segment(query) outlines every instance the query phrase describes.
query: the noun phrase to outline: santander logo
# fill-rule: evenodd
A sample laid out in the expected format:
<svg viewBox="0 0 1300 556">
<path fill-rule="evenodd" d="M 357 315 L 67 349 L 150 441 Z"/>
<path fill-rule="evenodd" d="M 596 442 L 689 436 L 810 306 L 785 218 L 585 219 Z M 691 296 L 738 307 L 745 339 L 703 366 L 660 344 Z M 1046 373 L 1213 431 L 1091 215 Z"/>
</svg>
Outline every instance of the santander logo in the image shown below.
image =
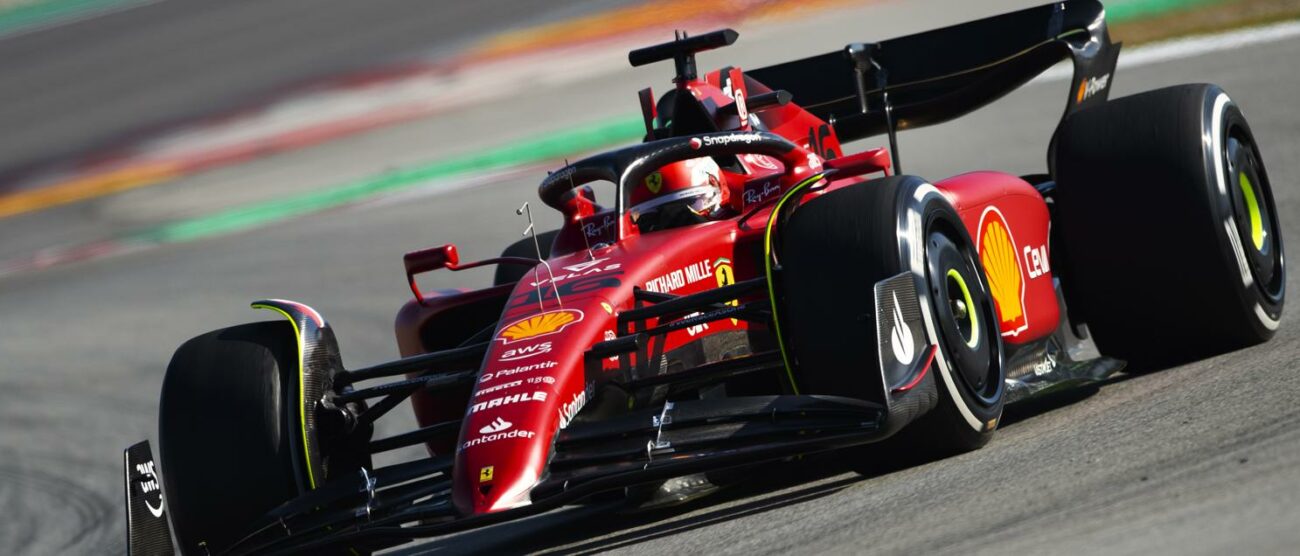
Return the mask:
<svg viewBox="0 0 1300 556">
<path fill-rule="evenodd" d="M 488 434 L 499 433 L 504 430 L 509 429 L 516 424 L 509 421 L 503 420 L 503 418 L 497 417 L 497 421 L 491 422 L 481 429 L 478 429 L 478 434 Z"/>
<path fill-rule="evenodd" d="M 479 429 L 480 436 L 464 442 L 461 446 L 462 450 L 485 444 L 508 439 L 532 439 L 536 437 L 537 432 L 521 429 L 512 429 L 513 423 L 497 417 L 493 422 Z"/>
<path fill-rule="evenodd" d="M 513 423 L 506 421 L 501 417 L 497 417 L 493 422 L 483 427 L 479 430 L 480 434 L 491 434 L 501 432 L 510 429 L 513 425 Z"/>
</svg>

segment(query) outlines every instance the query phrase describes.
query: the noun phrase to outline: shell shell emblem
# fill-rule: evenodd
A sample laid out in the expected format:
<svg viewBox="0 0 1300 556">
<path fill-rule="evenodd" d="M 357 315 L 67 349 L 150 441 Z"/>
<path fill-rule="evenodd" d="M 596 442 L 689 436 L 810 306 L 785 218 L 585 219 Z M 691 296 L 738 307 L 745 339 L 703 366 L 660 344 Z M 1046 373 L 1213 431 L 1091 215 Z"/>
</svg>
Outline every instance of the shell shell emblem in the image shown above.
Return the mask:
<svg viewBox="0 0 1300 556">
<path fill-rule="evenodd" d="M 584 315 L 580 310 L 566 309 L 562 310 L 546 312 L 519 320 L 504 327 L 501 331 L 498 338 L 507 344 L 512 342 L 557 333 L 574 323 L 581 321 Z"/>
<path fill-rule="evenodd" d="M 1018 256 L 1018 251 L 1009 226 L 1001 212 L 996 207 L 990 206 L 983 211 L 979 225 L 978 249 L 981 262 L 989 281 L 990 290 L 1000 316 L 1000 328 L 1003 336 L 1015 336 L 1028 329 L 1028 324 L 1024 309 L 1025 281 Z"/>
</svg>

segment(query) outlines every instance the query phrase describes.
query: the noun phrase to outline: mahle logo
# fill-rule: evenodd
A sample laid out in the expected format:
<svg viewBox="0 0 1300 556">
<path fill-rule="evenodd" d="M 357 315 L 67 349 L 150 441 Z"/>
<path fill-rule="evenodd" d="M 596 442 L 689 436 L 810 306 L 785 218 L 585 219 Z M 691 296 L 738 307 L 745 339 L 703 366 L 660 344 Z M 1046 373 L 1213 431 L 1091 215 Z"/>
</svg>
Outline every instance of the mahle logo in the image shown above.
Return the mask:
<svg viewBox="0 0 1300 556">
<path fill-rule="evenodd" d="M 471 414 L 488 409 L 524 402 L 545 402 L 548 397 L 547 392 L 539 391 L 534 392 L 510 395 L 482 402 L 474 403 L 469 410 Z"/>
</svg>

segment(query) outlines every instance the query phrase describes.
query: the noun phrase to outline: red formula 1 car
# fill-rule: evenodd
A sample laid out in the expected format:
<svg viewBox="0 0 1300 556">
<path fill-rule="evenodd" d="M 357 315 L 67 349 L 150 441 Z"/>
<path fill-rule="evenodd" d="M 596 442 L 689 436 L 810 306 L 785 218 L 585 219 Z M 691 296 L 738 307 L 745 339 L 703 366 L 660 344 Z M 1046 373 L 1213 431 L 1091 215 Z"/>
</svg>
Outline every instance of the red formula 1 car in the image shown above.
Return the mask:
<svg viewBox="0 0 1300 556">
<path fill-rule="evenodd" d="M 649 505 L 699 494 L 727 468 L 834 449 L 860 467 L 901 455 L 935 457 L 978 448 L 989 441 L 1008 402 L 1060 387 L 1101 379 L 1129 364 L 1148 369 L 1266 341 L 1277 327 L 1284 295 L 1283 251 L 1268 178 L 1246 121 L 1231 97 L 1214 85 L 1184 85 L 1107 101 L 1119 47 L 1110 42 L 1099 2 L 1064 2 L 749 71 L 730 67 L 697 76 L 694 54 L 736 41 L 729 29 L 632 51 L 632 65 L 674 60 L 675 87 L 656 101 L 648 88 L 640 93 L 646 141 L 560 167 L 540 184 L 540 200 L 563 214 L 563 227 L 525 239 L 497 258 L 465 263 L 451 244 L 405 255 L 413 299 L 398 312 L 396 331 L 402 359 L 358 369 L 343 368 L 332 330 L 321 315 L 301 303 L 273 300 L 253 304 L 283 318 L 210 332 L 180 346 L 167 371 L 160 404 L 160 471 L 145 442 L 126 451 L 126 481 L 131 553 L 173 549 L 203 553 L 370 551 L 424 537 L 513 519 L 612 491 Z M 951 120 L 997 99 L 1064 58 L 1075 68 L 1064 116 L 1048 147 L 1048 172 L 1028 177 L 983 170 L 935 181 L 901 173 L 897 147 L 845 153 L 842 142 L 880 135 Z M 495 285 L 476 290 L 421 294 L 417 274 L 499 264 Z M 409 398 L 420 428 L 391 437 L 373 438 L 374 421 Z M 426 446 L 429 456 L 381 468 L 371 455 L 412 445 Z"/>
</svg>

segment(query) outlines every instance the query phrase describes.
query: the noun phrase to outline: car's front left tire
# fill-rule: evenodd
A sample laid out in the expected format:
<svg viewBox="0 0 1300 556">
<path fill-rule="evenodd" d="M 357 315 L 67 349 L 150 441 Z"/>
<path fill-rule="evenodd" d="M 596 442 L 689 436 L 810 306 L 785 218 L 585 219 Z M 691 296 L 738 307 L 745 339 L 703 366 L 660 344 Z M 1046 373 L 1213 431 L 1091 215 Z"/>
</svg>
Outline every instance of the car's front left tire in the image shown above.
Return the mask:
<svg viewBox="0 0 1300 556">
<path fill-rule="evenodd" d="M 857 469 L 876 469 L 884 460 L 933 459 L 980 448 L 990 440 L 1003 411 L 1005 368 L 996 310 L 973 242 L 950 202 L 935 188 L 916 176 L 893 176 L 846 187 L 810 200 L 795 210 L 781 232 L 781 324 L 795 358 L 801 393 L 844 395 L 879 401 L 882 395 L 889 396 L 895 422 L 912 422 L 884 443 L 846 452 Z M 881 322 L 874 285 L 902 274 L 914 279 L 921 310 L 928 311 L 933 328 L 926 333 L 937 340 L 938 351 L 927 377 L 904 393 L 897 384 L 882 384 L 877 325 Z"/>
</svg>

